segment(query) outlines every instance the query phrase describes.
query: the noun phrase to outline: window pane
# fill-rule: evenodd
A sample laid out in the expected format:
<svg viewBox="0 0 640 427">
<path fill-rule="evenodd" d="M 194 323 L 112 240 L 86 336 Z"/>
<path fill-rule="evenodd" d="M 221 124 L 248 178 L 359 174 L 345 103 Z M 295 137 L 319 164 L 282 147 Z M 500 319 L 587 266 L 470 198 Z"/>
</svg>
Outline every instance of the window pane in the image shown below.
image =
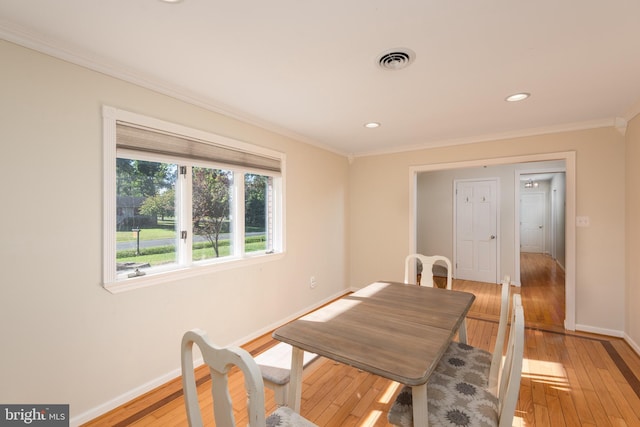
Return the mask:
<svg viewBox="0 0 640 427">
<path fill-rule="evenodd" d="M 178 166 L 172 164 L 121 158 L 117 158 L 116 162 L 116 249 L 116 265 L 118 274 L 126 274 L 132 277 L 143 274 L 147 268 L 169 265 L 177 263 L 176 240 L 178 234 L 176 230 L 175 187 Z"/>
<path fill-rule="evenodd" d="M 192 260 L 196 261 L 229 256 L 233 254 L 232 246 L 233 240 L 231 222 L 231 188 L 233 181 L 233 172 L 225 170 L 197 167 L 192 167 L 192 178 L 193 186 L 192 190 L 193 248 Z"/>
<path fill-rule="evenodd" d="M 271 217 L 271 177 L 253 174 L 245 174 L 245 252 L 265 251 L 270 245 Z"/>
</svg>

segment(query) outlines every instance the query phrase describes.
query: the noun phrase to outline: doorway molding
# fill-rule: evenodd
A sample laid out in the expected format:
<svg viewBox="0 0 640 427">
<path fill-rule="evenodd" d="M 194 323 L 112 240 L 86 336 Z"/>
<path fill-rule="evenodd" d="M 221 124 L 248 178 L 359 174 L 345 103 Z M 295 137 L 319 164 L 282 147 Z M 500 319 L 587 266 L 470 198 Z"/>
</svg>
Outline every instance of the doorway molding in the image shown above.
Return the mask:
<svg viewBox="0 0 640 427">
<path fill-rule="evenodd" d="M 418 165 L 409 167 L 409 188 L 410 192 L 409 203 L 409 253 L 415 253 L 417 249 L 417 181 L 418 173 L 452 169 L 511 164 L 515 164 L 542 161 L 565 160 L 566 194 L 565 227 L 565 248 L 566 254 L 565 277 L 565 329 L 575 331 L 576 313 L 576 231 L 575 227 L 576 207 L 576 154 L 574 150 L 565 152 L 546 153 L 464 161 L 459 162 Z M 515 258 L 519 275 L 519 247 Z M 515 190 L 519 192 L 518 185 Z"/>
</svg>

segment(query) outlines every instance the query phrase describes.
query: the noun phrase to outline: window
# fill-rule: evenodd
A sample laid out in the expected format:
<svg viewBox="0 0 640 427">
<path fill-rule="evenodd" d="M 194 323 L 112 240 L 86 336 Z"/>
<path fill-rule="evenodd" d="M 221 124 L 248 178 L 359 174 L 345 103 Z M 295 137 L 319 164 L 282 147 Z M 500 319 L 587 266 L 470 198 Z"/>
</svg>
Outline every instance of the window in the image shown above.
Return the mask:
<svg viewBox="0 0 640 427">
<path fill-rule="evenodd" d="M 103 108 L 105 164 L 104 259 L 104 285 L 108 290 L 115 291 L 149 285 L 174 278 L 178 275 L 191 275 L 217 268 L 228 268 L 272 258 L 283 251 L 283 154 L 226 138 L 109 107 Z"/>
</svg>

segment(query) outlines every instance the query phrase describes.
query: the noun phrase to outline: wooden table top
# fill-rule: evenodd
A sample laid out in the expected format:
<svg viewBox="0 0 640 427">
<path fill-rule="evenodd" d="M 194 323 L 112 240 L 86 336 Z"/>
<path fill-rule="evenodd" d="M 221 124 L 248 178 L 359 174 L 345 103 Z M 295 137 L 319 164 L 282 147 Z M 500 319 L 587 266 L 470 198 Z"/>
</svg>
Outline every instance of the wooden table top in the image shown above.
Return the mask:
<svg viewBox="0 0 640 427">
<path fill-rule="evenodd" d="M 475 298 L 471 293 L 390 282 L 376 282 L 354 293 L 345 296 L 313 312 L 276 329 L 273 334 L 274 338 L 300 348 L 410 386 L 425 383 L 463 321 Z"/>
</svg>

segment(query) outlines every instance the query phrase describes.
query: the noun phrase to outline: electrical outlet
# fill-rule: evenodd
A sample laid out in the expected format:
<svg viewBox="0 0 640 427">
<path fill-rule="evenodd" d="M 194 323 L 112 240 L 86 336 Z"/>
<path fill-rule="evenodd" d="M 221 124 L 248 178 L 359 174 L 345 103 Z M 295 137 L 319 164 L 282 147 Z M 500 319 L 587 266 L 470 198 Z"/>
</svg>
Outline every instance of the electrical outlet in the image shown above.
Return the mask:
<svg viewBox="0 0 640 427">
<path fill-rule="evenodd" d="M 311 276 L 309 281 L 309 285 L 311 289 L 314 289 L 317 285 L 316 277 L 315 276 Z"/>
</svg>

